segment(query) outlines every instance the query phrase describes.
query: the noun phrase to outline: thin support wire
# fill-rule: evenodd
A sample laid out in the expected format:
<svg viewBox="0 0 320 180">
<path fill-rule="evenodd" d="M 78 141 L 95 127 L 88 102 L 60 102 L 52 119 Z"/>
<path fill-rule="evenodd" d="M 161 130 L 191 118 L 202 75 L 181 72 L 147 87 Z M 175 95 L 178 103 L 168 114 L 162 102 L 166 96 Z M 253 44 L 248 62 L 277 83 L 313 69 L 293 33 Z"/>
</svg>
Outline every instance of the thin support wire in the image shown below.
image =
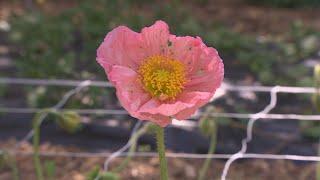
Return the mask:
<svg viewBox="0 0 320 180">
<path fill-rule="evenodd" d="M 83 89 L 83 88 L 88 86 L 92 83 L 91 82 L 90 80 L 85 80 L 87 81 L 80 82 L 77 87 L 72 89 L 66 93 L 58 103 L 52 107 L 50 108 L 54 111 L 56 111 L 61 108 L 62 108 L 71 96 L 77 93 Z M 15 145 L 14 150 L 19 148 L 23 142 L 30 140 L 34 134 L 34 130 L 33 129 L 29 131 L 26 136 L 25 136 Z M 39 124 L 41 124 L 46 117 L 47 117 L 48 113 L 45 113 L 41 115 L 39 119 Z"/>
<path fill-rule="evenodd" d="M 295 120 L 300 120 L 319 121 L 320 119 L 320 115 L 312 115 L 292 114 L 261 114 L 258 119 L 264 119 Z M 128 112 L 124 110 L 101 109 L 68 109 L 59 108 L 61 109 L 57 109 L 57 111 L 73 111 L 78 113 L 82 115 L 92 115 L 90 114 L 99 115 L 128 115 Z M 0 112 L 2 113 L 27 114 L 31 113 L 35 113 L 45 108 L 12 108 L 0 107 Z M 249 119 L 257 117 L 256 116 L 256 112 L 255 114 L 237 113 L 211 113 L 210 116 L 213 117 L 223 117 L 230 118 L 245 119 Z M 202 114 L 200 113 L 197 115 L 189 119 L 195 119 L 199 118 Z"/>
<path fill-rule="evenodd" d="M 318 156 L 279 155 L 269 154 L 258 154 L 246 153 L 248 144 L 252 141 L 252 134 L 254 123 L 259 119 L 286 119 L 309 120 L 320 120 L 320 115 L 308 115 L 286 114 L 268 114 L 277 105 L 277 93 L 303 93 L 312 94 L 317 92 L 315 88 L 311 87 L 300 87 L 278 86 L 273 87 L 263 86 L 240 86 L 224 84 L 221 88 L 221 90 L 230 91 L 240 91 L 263 92 L 270 92 L 270 102 L 261 112 L 254 114 L 222 113 L 214 113 L 210 116 L 217 117 L 244 118 L 249 120 L 247 127 L 246 136 L 242 141 L 242 146 L 240 151 L 234 154 L 208 154 L 210 155 L 198 154 L 172 153 L 167 153 L 167 157 L 178 158 L 213 158 L 228 159 L 223 170 L 221 178 L 222 180 L 226 179 L 231 164 L 238 159 L 246 158 L 267 159 L 282 159 L 304 161 L 313 161 L 320 162 L 320 157 Z M 65 94 L 61 101 L 51 108 L 52 109 L 57 111 L 63 107 L 63 106 L 72 95 L 80 91 L 84 87 L 90 86 L 103 87 L 113 87 L 111 83 L 99 81 L 87 81 L 63 80 L 35 79 L 15 78 L 0 78 L 0 84 L 34 85 L 53 86 L 75 86 L 77 87 Z M 77 157 L 108 157 L 104 164 L 104 169 L 107 170 L 108 166 L 112 159 L 119 157 L 127 156 L 132 154 L 125 152 L 131 145 L 129 140 L 127 144 L 117 151 L 113 153 L 79 153 L 67 152 L 59 153 L 41 152 L 40 156 L 54 156 Z M 82 114 L 127 114 L 127 112 L 120 110 L 81 109 L 74 110 Z M 0 108 L 0 112 L 15 113 L 34 113 L 42 109 L 34 108 Z M 155 153 L 137 152 L 133 156 L 138 157 L 154 157 L 158 155 Z M 34 133 L 32 129 L 15 147 L 19 147 L 22 142 L 26 141 L 32 137 Z M 13 149 L 11 152 L 18 155 L 32 155 L 34 152 L 20 152 Z M 134 127 L 131 135 L 135 133 L 141 124 L 140 120 Z M 48 115 L 46 114 L 41 117 L 42 121 Z M 190 121 L 190 125 L 195 126 L 195 124 Z M 0 150 L 0 155 L 3 154 L 3 150 Z"/>
<path fill-rule="evenodd" d="M 253 117 L 249 120 L 247 127 L 247 132 L 246 139 L 245 137 L 242 141 L 242 146 L 240 151 L 231 156 L 228 160 L 225 165 L 222 173 L 221 180 L 226 180 L 227 175 L 230 167 L 232 163 L 238 159 L 243 158 L 247 150 L 247 146 L 250 141 L 252 140 L 253 128 L 254 123 L 263 115 L 267 114 L 268 113 L 276 106 L 277 102 L 277 93 L 279 92 L 279 88 L 280 87 L 276 86 L 271 90 L 270 95 L 270 102 L 262 111 L 258 113 Z"/>
<path fill-rule="evenodd" d="M 312 156 L 292 155 L 286 154 L 284 155 L 266 154 L 247 153 L 238 159 L 262 159 L 285 160 L 308 161 L 316 162 L 320 162 L 320 156 Z M 102 153 L 80 152 L 40 152 L 39 155 L 45 157 L 54 157 L 77 158 L 105 158 L 109 157 L 114 153 L 105 153 L 107 152 Z M 181 153 L 177 153 L 167 152 L 166 155 L 167 158 L 174 158 L 197 159 L 205 159 L 209 158 L 214 159 L 227 159 L 231 158 L 234 154 L 203 154 Z M 130 156 L 135 157 L 142 157 L 146 158 L 151 157 L 157 157 L 159 153 L 153 152 L 136 152 L 133 154 L 129 152 L 124 152 L 118 155 L 117 158 Z M 32 156 L 34 152 L 15 151 L 11 151 L 12 154 L 22 156 Z"/>
<path fill-rule="evenodd" d="M 122 155 L 125 151 L 131 147 L 132 143 L 132 141 L 130 141 L 130 138 L 127 143 L 121 148 L 118 150 L 114 152 L 105 160 L 104 165 L 104 171 L 108 171 L 108 167 L 111 161 L 116 158 Z M 138 121 L 135 125 L 131 133 L 131 136 L 130 137 L 137 132 L 137 131 L 142 124 L 142 121 Z"/>
<path fill-rule="evenodd" d="M 18 78 L 13 78 L 7 77 L 5 78 L 0 78 L 0 84 L 7 84 L 28 85 L 33 85 L 54 86 L 76 86 L 83 81 L 76 80 L 72 80 L 44 79 L 40 79 Z M 273 87 L 267 86 L 244 86 L 232 85 L 224 83 L 223 83 L 221 87 L 220 88 L 221 90 L 234 91 L 242 91 L 249 92 L 247 91 L 258 92 L 269 92 L 271 91 Z M 279 89 L 278 92 L 287 93 L 307 93 L 312 94 L 317 92 L 315 87 L 302 87 L 282 86 L 278 86 Z M 90 86 L 101 87 L 113 87 L 111 83 L 103 81 L 91 81 Z"/>
<path fill-rule="evenodd" d="M 0 84 L 7 84 L 26 85 L 33 85 L 52 86 L 65 86 L 63 87 L 69 86 L 76 87 L 81 83 L 86 81 L 90 81 L 90 84 L 87 86 L 106 87 L 114 87 L 108 82 L 102 81 L 82 80 L 69 80 L 49 79 L 41 79 L 21 78 L 13 78 L 8 77 L 4 78 L 0 78 Z"/>
</svg>

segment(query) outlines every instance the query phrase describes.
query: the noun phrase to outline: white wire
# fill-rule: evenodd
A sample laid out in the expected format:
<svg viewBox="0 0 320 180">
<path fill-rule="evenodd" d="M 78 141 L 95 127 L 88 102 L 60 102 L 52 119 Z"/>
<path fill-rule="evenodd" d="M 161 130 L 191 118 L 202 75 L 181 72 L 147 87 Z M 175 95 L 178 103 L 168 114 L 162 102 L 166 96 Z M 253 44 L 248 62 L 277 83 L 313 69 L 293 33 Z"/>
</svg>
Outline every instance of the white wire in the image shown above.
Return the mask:
<svg viewBox="0 0 320 180">
<path fill-rule="evenodd" d="M 246 138 L 242 140 L 242 145 L 241 150 L 237 153 L 232 155 L 224 154 L 211 154 L 207 155 L 197 154 L 173 153 L 167 153 L 167 157 L 178 158 L 217 158 L 228 159 L 222 173 L 221 179 L 225 180 L 231 165 L 235 160 L 243 158 L 275 159 L 283 159 L 305 161 L 320 161 L 320 157 L 316 156 L 281 155 L 267 154 L 254 154 L 246 153 L 247 145 L 252 139 L 252 134 L 254 122 L 259 119 L 286 119 L 309 120 L 320 120 L 320 115 L 309 115 L 287 114 L 267 114 L 276 106 L 277 100 L 277 93 L 316 93 L 316 89 L 312 87 L 301 87 L 279 86 L 272 87 L 264 86 L 244 86 L 228 85 L 224 84 L 222 87 L 223 90 L 232 91 L 243 91 L 266 92 L 270 92 L 271 96 L 270 104 L 262 111 L 256 114 L 223 113 L 214 113 L 210 116 L 219 117 L 242 118 L 250 118 L 247 127 L 247 134 Z M 47 86 L 51 85 L 58 86 L 77 86 L 82 81 L 70 80 L 61 80 L 39 79 L 13 78 L 0 78 L 0 84 L 10 84 L 33 85 L 42 85 Z M 112 159 L 121 156 L 126 156 L 129 154 L 124 151 L 131 145 L 127 143 L 123 148 L 113 153 L 69 153 L 71 152 L 63 153 L 53 153 L 43 152 L 39 155 L 46 156 L 89 157 L 98 156 L 109 157 L 105 163 L 105 170 L 108 166 L 108 159 Z M 60 102 L 53 107 L 57 110 L 63 106 L 71 95 L 79 91 L 85 86 L 112 87 L 110 83 L 99 81 L 85 81 L 82 87 L 80 86 L 68 92 Z M 82 114 L 127 114 L 127 112 L 120 110 L 81 109 L 75 109 Z M 0 108 L 0 112 L 15 113 L 33 113 L 38 111 L 38 108 Z M 155 153 L 135 153 L 134 156 L 145 157 L 151 157 L 158 155 Z M 33 132 L 31 130 L 30 133 L 23 139 L 28 139 L 32 137 Z M 30 155 L 33 153 L 17 152 L 17 154 L 26 155 Z M 0 154 L 3 153 L 0 149 Z"/>
<path fill-rule="evenodd" d="M 320 156 L 311 156 L 293 155 L 287 154 L 283 155 L 267 154 L 262 154 L 248 153 L 239 158 L 244 159 L 253 159 L 251 158 L 261 159 L 288 160 L 305 161 L 309 161 L 320 162 Z M 57 157 L 80 158 L 105 158 L 110 156 L 114 153 L 108 153 L 106 152 L 102 153 L 80 152 L 40 152 L 39 155 L 45 157 Z M 197 159 L 204 159 L 208 158 L 215 159 L 228 159 L 234 155 L 232 154 L 204 154 L 182 153 L 177 153 L 167 152 L 166 155 L 167 158 L 174 158 Z M 128 156 L 137 157 L 157 157 L 159 153 L 153 152 L 136 152 L 133 154 L 129 152 L 123 152 L 117 157 L 124 157 Z M 34 152 L 14 151 L 9 152 L 12 154 L 24 156 L 32 156 Z"/>
<path fill-rule="evenodd" d="M 131 147 L 132 143 L 132 141 L 130 141 L 130 138 L 127 143 L 121 148 L 110 155 L 106 160 L 104 164 L 104 171 L 108 171 L 108 167 L 111 161 L 115 158 L 119 156 L 123 153 L 128 149 Z M 138 121 L 135 125 L 131 133 L 131 137 L 135 132 L 136 134 L 136 132 L 142 124 L 142 121 Z"/>
<path fill-rule="evenodd" d="M 279 91 L 279 87 L 277 86 L 276 86 L 271 90 L 270 95 L 270 102 L 262 111 L 258 113 L 253 117 L 249 120 L 247 127 L 247 133 L 246 137 L 242 140 L 242 145 L 241 150 L 230 157 L 227 161 L 225 165 L 222 173 L 221 180 L 226 180 L 227 175 L 230 167 L 232 163 L 238 159 L 243 157 L 247 150 L 247 146 L 250 141 L 252 140 L 253 128 L 254 123 L 263 115 L 265 115 L 268 113 L 276 106 L 277 102 L 277 92 Z"/>
<path fill-rule="evenodd" d="M 113 87 L 109 82 L 103 81 L 82 80 L 69 80 L 49 79 L 40 79 L 20 78 L 13 78 L 8 77 L 4 78 L 0 78 L 0 84 L 9 84 L 28 85 L 34 85 L 53 86 L 73 86 L 77 87 L 80 83 L 87 81 L 91 83 L 87 86 L 106 87 Z"/>
<path fill-rule="evenodd" d="M 5 78 L 0 78 L 0 84 L 12 84 L 29 85 L 33 85 L 54 86 L 75 86 L 84 81 L 78 80 L 69 80 L 47 79 L 41 79 L 19 78 L 13 78 L 7 77 Z M 269 92 L 271 91 L 273 87 L 267 86 L 239 86 L 235 85 L 223 84 L 220 89 L 231 91 L 243 91 L 264 92 Z M 278 92 L 289 93 L 316 93 L 316 89 L 313 87 L 302 87 L 282 86 L 277 87 L 279 88 Z M 103 81 L 90 81 L 90 86 L 101 87 L 113 87 L 111 83 Z"/>
<path fill-rule="evenodd" d="M 57 104 L 53 106 L 52 107 L 51 109 L 55 111 L 62 107 L 64 107 L 63 106 L 71 96 L 77 93 L 85 87 L 89 86 L 91 82 L 90 80 L 85 80 L 87 81 L 80 82 L 76 88 L 74 88 L 67 92 Z M 31 137 L 32 139 L 33 133 L 34 135 L 34 131 L 33 129 L 29 131 L 26 136 L 25 136 L 16 144 L 14 149 L 16 149 L 20 147 L 23 142 L 28 141 Z M 46 114 L 41 114 L 41 116 L 39 118 L 39 126 L 43 121 L 46 117 L 47 117 L 48 113 L 44 113 Z"/>
<path fill-rule="evenodd" d="M 259 117 L 261 119 L 273 119 L 282 120 L 280 119 L 287 120 L 303 120 L 316 121 L 320 120 L 320 115 L 312 115 L 292 114 L 260 114 Z M 124 110 L 118 110 L 96 109 L 65 109 L 62 108 L 57 110 L 66 111 L 64 110 L 70 111 L 74 111 L 80 114 L 85 115 L 95 114 L 96 115 L 128 115 L 128 112 Z M 256 117 L 256 114 L 234 113 L 211 113 L 210 116 L 213 117 L 220 117 L 233 118 L 244 119 L 248 119 Z M 44 108 L 12 108 L 0 107 L 0 112 L 3 113 L 23 113 L 21 114 L 28 113 L 35 113 L 43 109 Z M 199 118 L 197 117 L 202 115 L 201 114 L 201 113 L 197 115 L 199 116 L 195 116 L 192 118 Z"/>
</svg>

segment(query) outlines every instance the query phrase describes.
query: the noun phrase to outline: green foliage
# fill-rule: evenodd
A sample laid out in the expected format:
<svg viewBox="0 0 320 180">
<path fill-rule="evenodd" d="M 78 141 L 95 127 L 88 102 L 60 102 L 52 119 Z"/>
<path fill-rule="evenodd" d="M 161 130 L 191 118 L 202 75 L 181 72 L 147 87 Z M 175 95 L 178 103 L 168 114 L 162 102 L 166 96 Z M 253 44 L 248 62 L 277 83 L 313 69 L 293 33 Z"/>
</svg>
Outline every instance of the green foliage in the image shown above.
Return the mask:
<svg viewBox="0 0 320 180">
<path fill-rule="evenodd" d="M 99 175 L 100 169 L 97 165 L 96 167 L 95 167 L 90 171 L 88 172 L 86 176 L 86 180 L 95 180 L 98 175 Z"/>
<path fill-rule="evenodd" d="M 288 85 L 300 85 L 309 86 L 312 80 L 308 76 L 308 70 L 301 65 L 300 60 L 312 56 L 320 48 L 319 41 L 320 37 L 319 33 L 306 29 L 301 22 L 294 22 L 288 36 L 282 39 L 276 39 L 265 37 L 260 40 L 255 37 L 234 32 L 223 26 L 202 20 L 193 14 L 191 9 L 181 1 L 177 0 L 170 3 L 162 3 L 155 1 L 138 0 L 134 2 L 127 0 L 98 0 L 92 1 L 78 0 L 78 5 L 62 11 L 54 16 L 40 10 L 31 12 L 11 19 L 12 29 L 10 36 L 11 42 L 18 46 L 18 57 L 15 63 L 18 68 L 17 72 L 20 77 L 42 78 L 81 79 L 99 79 L 103 80 L 107 77 L 102 69 L 95 61 L 97 47 L 104 37 L 110 30 L 119 25 L 125 25 L 137 31 L 159 19 L 165 20 L 170 26 L 170 30 L 177 35 L 185 35 L 200 36 L 209 45 L 218 49 L 228 68 L 240 68 L 256 76 L 258 80 L 267 85 L 273 84 Z M 74 108 L 92 108 L 104 106 L 104 100 L 112 96 L 113 90 L 101 88 L 90 88 L 71 100 L 67 106 Z M 51 106 L 66 92 L 67 88 L 47 87 L 40 87 L 35 90 L 28 90 L 28 101 L 31 106 L 36 107 Z M 148 11 L 137 11 L 142 5 L 148 7 Z"/>
<path fill-rule="evenodd" d="M 93 168 L 86 176 L 86 180 L 120 180 L 120 178 L 117 174 L 109 172 L 100 172 L 100 168 L 97 166 Z"/>
<path fill-rule="evenodd" d="M 12 31 L 10 34 L 11 41 L 19 47 L 19 55 L 15 63 L 18 69 L 18 75 L 22 77 L 39 78 L 84 79 L 90 79 L 100 77 L 100 79 L 105 79 L 104 72 L 95 61 L 97 45 L 103 40 L 106 33 L 119 24 L 126 24 L 135 29 L 140 29 L 142 23 L 143 17 L 135 13 L 129 3 L 121 1 L 110 0 L 106 1 L 98 0 L 93 2 L 80 0 L 78 6 L 62 11 L 59 15 L 53 16 L 41 11 L 30 12 L 25 15 L 16 17 L 11 19 L 12 25 Z M 65 91 L 60 88 L 50 88 L 42 87 L 41 92 L 31 90 L 29 93 L 30 104 L 34 106 L 45 106 L 53 104 L 62 96 Z M 90 107 L 102 105 L 101 100 L 101 95 L 105 95 L 110 92 L 106 89 L 101 88 L 97 89 L 90 88 L 87 93 L 90 98 L 92 103 L 84 106 L 79 98 L 73 108 L 90 106 Z"/>
<path fill-rule="evenodd" d="M 54 180 L 55 178 L 54 179 L 56 172 L 56 165 L 54 161 L 45 161 L 44 165 L 45 169 L 44 167 L 46 178 L 49 180 Z"/>
<path fill-rule="evenodd" d="M 314 86 L 316 89 L 316 93 L 312 95 L 311 101 L 313 105 L 313 108 L 316 114 L 318 114 L 320 110 L 320 65 L 316 65 L 314 68 L 314 72 L 313 76 L 314 82 Z M 310 138 L 316 139 L 320 138 L 320 122 L 314 121 L 316 122 L 311 122 L 303 121 L 299 123 L 302 130 L 302 134 L 307 137 Z"/>
<path fill-rule="evenodd" d="M 199 128 L 202 134 L 206 136 L 210 136 L 214 133 L 216 133 L 217 125 L 215 121 L 215 119 L 211 118 L 210 114 L 214 112 L 214 110 L 215 110 L 213 106 L 208 106 L 205 111 L 203 116 L 201 118 L 199 122 Z"/>
<path fill-rule="evenodd" d="M 216 130 L 216 124 L 214 119 L 210 118 L 211 119 L 206 118 L 202 118 L 199 125 L 200 131 L 201 131 L 203 135 L 208 136 L 210 136 L 213 132 L 214 131 Z"/>
<path fill-rule="evenodd" d="M 320 138 L 320 123 L 318 122 L 301 122 L 300 127 L 302 128 L 302 132 L 304 136 L 312 139 L 316 139 Z"/>
<path fill-rule="evenodd" d="M 320 47 L 320 34 L 317 32 L 303 27 L 302 22 L 294 22 L 292 25 L 291 30 L 286 37 L 279 39 L 268 37 L 263 37 L 260 39 L 236 33 L 222 27 L 215 27 L 213 31 L 208 33 L 204 36 L 208 43 L 218 49 L 223 58 L 225 56 L 233 59 L 237 66 L 245 69 L 247 68 L 252 73 L 256 75 L 258 80 L 264 84 L 269 85 L 277 84 L 284 85 L 301 85 L 310 86 L 311 80 L 307 78 L 309 75 L 309 70 L 302 65 L 300 61 L 317 53 L 317 51 Z"/>
<path fill-rule="evenodd" d="M 109 172 L 106 172 L 102 173 L 100 178 L 98 179 L 101 180 L 119 180 L 120 179 L 119 176 L 114 173 Z"/>
<path fill-rule="evenodd" d="M 232 120 L 230 118 L 220 117 L 212 117 L 211 113 L 221 113 L 221 110 L 216 108 L 212 106 L 208 106 L 205 111 L 203 115 L 199 121 L 199 128 L 202 134 L 206 136 L 210 136 L 216 131 L 217 131 L 218 126 L 226 126 L 230 125 L 231 122 L 232 124 Z"/>
</svg>

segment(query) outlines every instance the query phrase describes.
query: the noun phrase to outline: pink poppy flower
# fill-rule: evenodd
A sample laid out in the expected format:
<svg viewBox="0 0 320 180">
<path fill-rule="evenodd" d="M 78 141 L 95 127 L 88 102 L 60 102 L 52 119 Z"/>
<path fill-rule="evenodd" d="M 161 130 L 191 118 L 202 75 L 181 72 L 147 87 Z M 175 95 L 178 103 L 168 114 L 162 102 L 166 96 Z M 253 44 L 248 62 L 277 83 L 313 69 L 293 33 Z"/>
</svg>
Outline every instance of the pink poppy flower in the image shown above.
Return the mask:
<svg viewBox="0 0 320 180">
<path fill-rule="evenodd" d="M 194 38 L 189 36 L 181 37 L 170 34 L 168 25 L 162 21 L 158 21 L 153 25 L 142 29 L 141 33 L 135 32 L 124 26 L 119 26 L 108 33 L 97 51 L 97 60 L 104 69 L 110 82 L 115 86 L 117 96 L 122 105 L 132 116 L 141 120 L 149 120 L 163 127 L 171 123 L 173 118 L 180 120 L 186 119 L 196 112 L 197 109 L 209 102 L 216 90 L 220 85 L 223 79 L 224 73 L 224 67 L 222 61 L 217 52 L 214 48 L 206 46 L 199 37 Z"/>
</svg>

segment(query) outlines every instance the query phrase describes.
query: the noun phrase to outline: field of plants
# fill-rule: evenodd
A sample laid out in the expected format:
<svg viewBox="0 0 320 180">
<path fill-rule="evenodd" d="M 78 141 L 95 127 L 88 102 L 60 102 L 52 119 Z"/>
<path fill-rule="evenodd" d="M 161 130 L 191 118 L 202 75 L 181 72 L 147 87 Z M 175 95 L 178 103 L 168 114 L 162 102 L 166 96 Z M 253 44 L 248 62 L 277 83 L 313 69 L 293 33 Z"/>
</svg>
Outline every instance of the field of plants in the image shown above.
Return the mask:
<svg viewBox="0 0 320 180">
<path fill-rule="evenodd" d="M 156 20 L 163 20 L 169 25 L 171 33 L 181 36 L 199 36 L 207 45 L 216 49 L 223 60 L 225 74 L 223 84 L 217 92 L 215 98 L 188 120 L 176 122 L 165 128 L 165 136 L 169 175 L 169 179 L 220 179 L 226 167 L 226 162 L 243 147 L 242 140 L 252 136 L 244 152 L 253 155 L 260 154 L 310 156 L 312 160 L 304 161 L 297 158 L 258 158 L 254 156 L 235 160 L 228 170 L 227 179 L 307 179 L 320 179 L 319 151 L 320 123 L 318 115 L 320 108 L 320 4 L 318 0 L 218 0 L 214 1 L 206 0 L 162 0 L 91 0 L 52 1 L 48 0 L 2 0 L 0 4 L 0 180 L 22 179 L 30 180 L 42 178 L 50 180 L 59 179 L 92 180 L 101 179 L 159 179 L 160 167 L 156 152 L 157 146 L 153 132 L 154 128 L 152 124 L 144 123 L 130 116 L 122 107 L 115 93 L 115 89 L 108 84 L 104 69 L 96 62 L 96 51 L 106 34 L 119 25 L 124 25 L 139 33 L 143 27 L 152 25 Z M 121 148 L 128 143 L 132 145 L 122 152 Z M 206 153 L 219 156 L 206 159 Z M 250 130 L 250 121 L 254 122 L 253 131 Z M 263 111 L 261 115 L 256 118 L 257 113 Z"/>
</svg>

